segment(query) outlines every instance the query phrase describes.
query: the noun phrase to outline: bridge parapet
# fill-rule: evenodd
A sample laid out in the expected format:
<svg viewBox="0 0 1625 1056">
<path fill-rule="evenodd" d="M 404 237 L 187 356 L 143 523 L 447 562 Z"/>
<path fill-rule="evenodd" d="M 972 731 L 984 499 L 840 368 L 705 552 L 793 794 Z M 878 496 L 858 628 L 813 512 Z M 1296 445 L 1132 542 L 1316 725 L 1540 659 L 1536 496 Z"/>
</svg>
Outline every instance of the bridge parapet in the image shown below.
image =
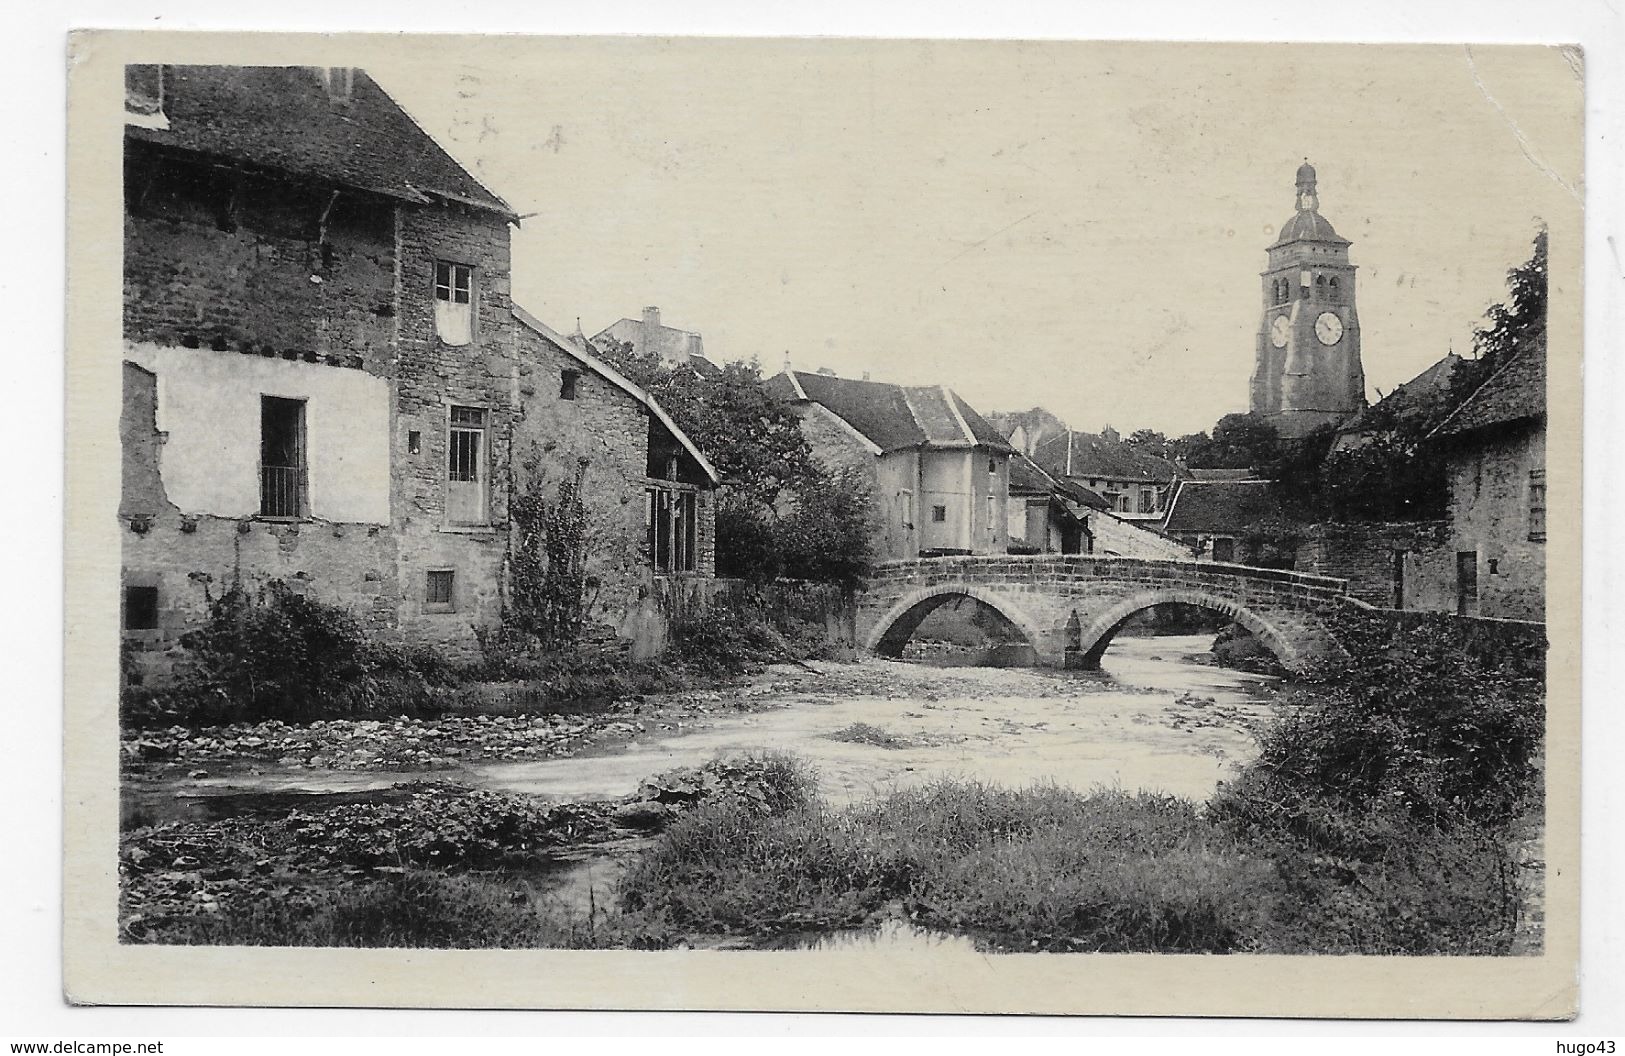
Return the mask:
<svg viewBox="0 0 1625 1056">
<path fill-rule="evenodd" d="M 1283 570 L 1217 563 L 1087 555 L 967 555 L 880 563 L 872 570 L 859 597 L 858 628 L 860 642 L 883 653 L 897 653 L 928 613 L 948 598 L 969 596 L 1001 613 L 1027 637 L 1044 665 L 1095 666 L 1119 628 L 1140 611 L 1159 604 L 1180 603 L 1202 606 L 1231 616 L 1258 635 L 1291 670 L 1311 670 L 1343 655 L 1323 619 L 1348 599 L 1344 580 Z"/>
</svg>

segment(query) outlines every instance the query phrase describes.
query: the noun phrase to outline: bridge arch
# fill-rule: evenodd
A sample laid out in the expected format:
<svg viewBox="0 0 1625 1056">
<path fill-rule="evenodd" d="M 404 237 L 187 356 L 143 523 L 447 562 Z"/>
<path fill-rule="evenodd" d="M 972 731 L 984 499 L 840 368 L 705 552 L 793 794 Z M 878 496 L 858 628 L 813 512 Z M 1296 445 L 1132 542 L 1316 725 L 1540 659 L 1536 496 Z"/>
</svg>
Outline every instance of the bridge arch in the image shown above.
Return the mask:
<svg viewBox="0 0 1625 1056">
<path fill-rule="evenodd" d="M 1148 609 L 1161 604 L 1181 603 L 1215 611 L 1232 618 L 1251 633 L 1289 670 L 1298 670 L 1304 661 L 1291 638 L 1269 620 L 1243 605 L 1222 595 L 1194 589 L 1166 588 L 1133 594 L 1102 612 L 1081 632 L 1077 646 L 1080 666 L 1091 669 L 1098 668 L 1101 659 L 1116 634 L 1131 618 Z"/>
<path fill-rule="evenodd" d="M 969 597 L 992 609 L 1016 628 L 1035 651 L 1042 653 L 1043 634 L 1037 624 L 1005 596 L 977 585 L 962 583 L 943 583 L 915 589 L 903 595 L 875 622 L 865 637 L 864 648 L 884 656 L 898 656 L 918 626 L 939 606 L 956 597 Z"/>
</svg>

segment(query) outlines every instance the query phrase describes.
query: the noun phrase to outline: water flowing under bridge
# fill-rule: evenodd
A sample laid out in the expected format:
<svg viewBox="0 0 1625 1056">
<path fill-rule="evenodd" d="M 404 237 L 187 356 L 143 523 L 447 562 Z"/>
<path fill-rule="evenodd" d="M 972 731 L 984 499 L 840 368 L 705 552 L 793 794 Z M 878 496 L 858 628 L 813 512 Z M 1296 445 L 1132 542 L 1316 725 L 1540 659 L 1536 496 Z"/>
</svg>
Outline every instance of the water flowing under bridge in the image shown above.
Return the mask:
<svg viewBox="0 0 1625 1056">
<path fill-rule="evenodd" d="M 1181 602 L 1226 614 L 1248 629 L 1293 673 L 1306 674 L 1346 662 L 1348 656 L 1330 632 L 1330 616 L 1348 601 L 1345 581 L 1293 572 L 1218 563 L 1054 554 L 1027 556 L 958 556 L 882 563 L 874 568 L 858 598 L 857 637 L 860 644 L 883 655 L 899 655 L 912 634 L 933 610 L 952 599 L 968 597 L 993 609 L 1023 634 L 1042 666 L 1095 668 L 1116 633 L 1134 616 L 1157 605 Z"/>
</svg>

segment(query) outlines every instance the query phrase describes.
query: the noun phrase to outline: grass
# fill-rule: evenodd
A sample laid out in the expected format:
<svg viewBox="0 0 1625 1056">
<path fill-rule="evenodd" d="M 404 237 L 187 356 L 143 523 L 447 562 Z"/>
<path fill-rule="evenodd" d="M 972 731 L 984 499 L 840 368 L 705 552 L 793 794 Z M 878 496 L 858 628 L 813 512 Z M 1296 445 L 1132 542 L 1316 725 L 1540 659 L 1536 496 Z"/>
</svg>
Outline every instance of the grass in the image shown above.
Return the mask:
<svg viewBox="0 0 1625 1056">
<path fill-rule="evenodd" d="M 1106 791 L 1083 793 L 1052 787 L 1010 790 L 964 781 L 945 781 L 844 810 L 813 804 L 776 816 L 750 815 L 728 804 L 705 808 L 679 822 L 626 874 L 622 889 L 623 906 L 691 932 L 763 936 L 867 926 L 902 917 L 924 927 L 971 936 L 984 947 L 997 950 L 1192 952 L 1496 953 L 1510 943 L 1518 909 L 1505 844 L 1477 833 L 1432 831 L 1400 817 L 1384 817 L 1361 828 L 1366 857 L 1329 857 L 1306 840 L 1268 839 L 1208 817 L 1192 802 L 1169 796 Z"/>
</svg>

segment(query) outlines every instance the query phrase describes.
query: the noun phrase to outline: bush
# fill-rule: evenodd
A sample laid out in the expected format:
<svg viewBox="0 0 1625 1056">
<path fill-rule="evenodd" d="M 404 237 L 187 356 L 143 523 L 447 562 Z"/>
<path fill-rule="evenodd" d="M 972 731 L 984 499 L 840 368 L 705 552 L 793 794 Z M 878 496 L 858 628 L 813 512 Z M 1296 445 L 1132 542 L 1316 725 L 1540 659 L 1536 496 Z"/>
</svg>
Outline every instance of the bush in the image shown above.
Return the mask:
<svg viewBox="0 0 1625 1056">
<path fill-rule="evenodd" d="M 187 655 L 178 681 L 166 690 L 129 686 L 121 699 L 121 717 L 131 727 L 173 723 L 208 724 L 275 719 L 294 722 L 368 714 L 417 714 L 436 709 L 434 687 L 450 681 L 448 668 L 426 651 L 414 651 L 372 640 L 349 611 L 301 595 L 275 579 L 252 593 L 237 583 L 211 603 L 205 623 L 180 639 Z"/>
<path fill-rule="evenodd" d="M 1538 762 L 1544 723 L 1544 647 L 1491 641 L 1461 631 L 1446 617 L 1395 623 L 1383 615 L 1351 612 L 1343 617 L 1335 633 L 1358 663 L 1331 681 L 1289 692 L 1274 724 L 1262 734 L 1259 758 L 1214 800 L 1215 812 L 1265 828 L 1291 827 L 1296 814 L 1330 808 L 1362 813 L 1376 806 L 1399 806 L 1424 825 L 1505 824 L 1525 809 L 1540 785 Z"/>
</svg>

